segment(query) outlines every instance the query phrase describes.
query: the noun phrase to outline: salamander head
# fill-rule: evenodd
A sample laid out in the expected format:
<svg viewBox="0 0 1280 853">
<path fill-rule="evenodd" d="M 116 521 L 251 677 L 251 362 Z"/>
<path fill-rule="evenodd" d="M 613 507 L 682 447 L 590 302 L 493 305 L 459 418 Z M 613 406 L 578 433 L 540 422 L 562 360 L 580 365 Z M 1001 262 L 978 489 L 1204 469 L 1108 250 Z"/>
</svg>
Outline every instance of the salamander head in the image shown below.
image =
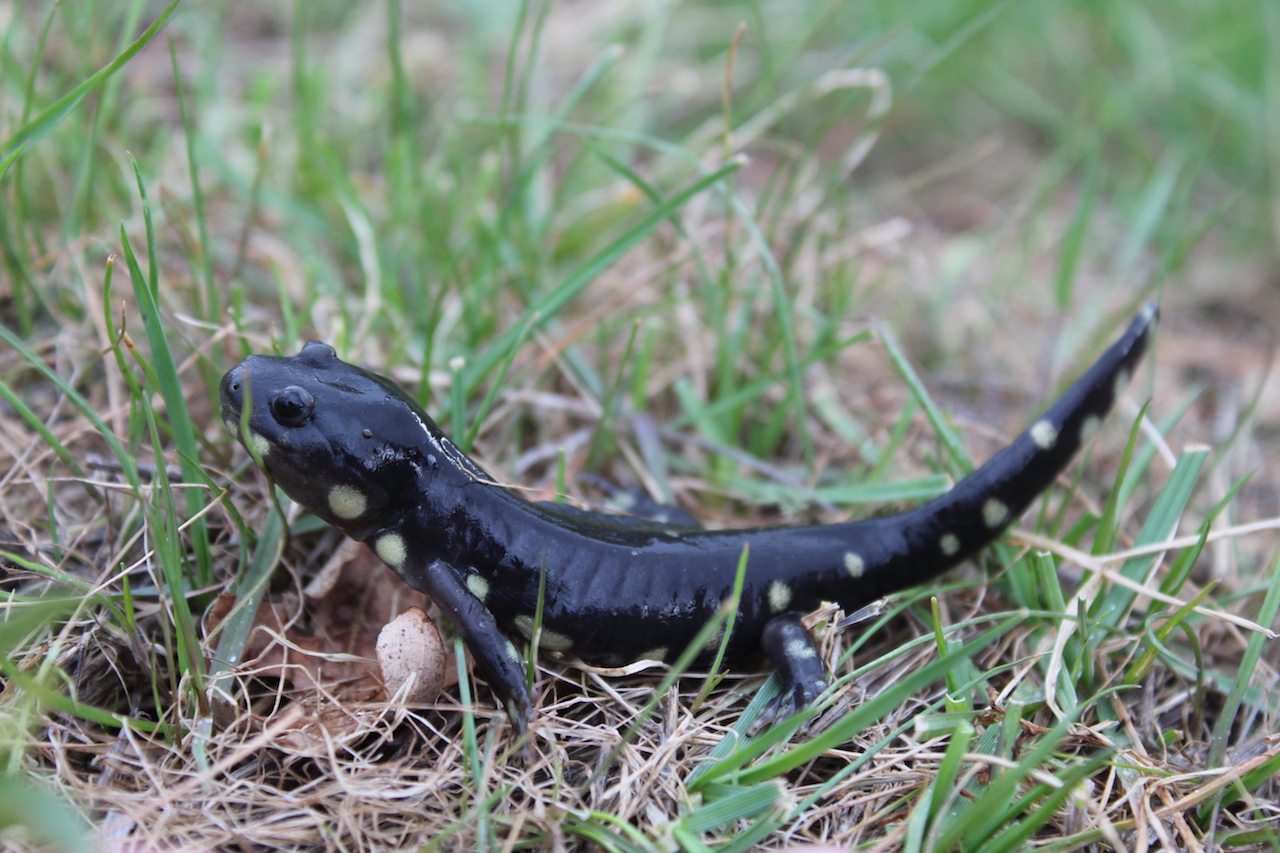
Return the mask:
<svg viewBox="0 0 1280 853">
<path fill-rule="evenodd" d="M 330 345 L 310 341 L 295 357 L 250 356 L 226 373 L 220 384 L 221 415 L 224 422 L 259 459 L 273 480 L 295 501 L 354 537 L 391 522 L 387 516 L 415 503 L 411 495 L 421 491 L 423 480 L 445 461 L 441 432 L 426 414 L 393 383 L 338 359 Z"/>
</svg>

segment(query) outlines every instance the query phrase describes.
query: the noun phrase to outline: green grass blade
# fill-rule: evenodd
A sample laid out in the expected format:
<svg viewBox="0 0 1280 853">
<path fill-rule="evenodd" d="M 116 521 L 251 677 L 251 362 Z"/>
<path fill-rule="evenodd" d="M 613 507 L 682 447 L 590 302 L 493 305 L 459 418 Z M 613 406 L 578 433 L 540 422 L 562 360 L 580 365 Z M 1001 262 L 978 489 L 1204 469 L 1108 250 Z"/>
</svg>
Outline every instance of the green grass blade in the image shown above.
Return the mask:
<svg viewBox="0 0 1280 853">
<path fill-rule="evenodd" d="M 1033 840 L 1038 830 L 1055 817 L 1079 784 L 1097 772 L 1111 760 L 1110 752 L 1104 751 L 1085 760 L 1076 763 L 1057 776 L 1059 784 L 1055 786 L 1041 785 L 1032 793 L 1040 796 L 1027 795 L 1021 802 L 1023 817 L 993 837 L 981 841 L 971 849 L 978 849 L 986 853 L 1010 853 L 1027 849 L 1027 845 Z"/>
<path fill-rule="evenodd" d="M 1010 807 L 1023 784 L 1033 771 L 1041 768 L 1058 748 L 1069 729 L 1070 718 L 1061 721 L 1045 734 L 1020 756 L 1016 767 L 1007 769 L 993 776 L 978 803 L 966 811 L 966 819 L 951 822 L 937 833 L 936 849 L 953 850 L 963 844 L 964 849 L 977 850 L 1009 817 Z"/>
<path fill-rule="evenodd" d="M 688 411 L 675 417 L 667 423 L 667 428 L 673 430 L 686 427 L 695 422 L 701 423 L 700 418 L 712 419 L 758 398 L 771 387 L 785 381 L 785 377 L 770 373 L 712 401 L 698 403 L 692 410 L 697 416 Z M 870 335 L 864 332 L 814 349 L 800 363 L 801 369 L 831 358 L 848 346 L 868 340 Z"/>
<path fill-rule="evenodd" d="M 669 846 L 655 844 L 634 827 L 614 815 L 604 812 L 595 811 L 582 816 L 571 813 L 565 814 L 562 825 L 565 833 L 583 838 L 590 841 L 608 853 L 667 853 Z"/>
<path fill-rule="evenodd" d="M 935 402 L 894 336 L 890 331 L 882 327 L 878 332 L 878 336 L 895 369 L 907 384 L 914 399 L 919 402 L 947 453 L 946 464 L 967 474 L 974 469 L 973 463 L 959 436 Z"/>
<path fill-rule="evenodd" d="M 0 179 L 7 173 L 9 169 L 18 159 L 29 143 L 23 142 L 0 161 Z"/>
<path fill-rule="evenodd" d="M 5 325 L 0 323 L 0 339 L 13 349 L 24 360 L 51 382 L 91 424 L 111 450 L 121 468 L 124 477 L 136 495 L 142 495 L 141 481 L 133 455 L 127 452 L 112 431 L 101 418 L 91 404 L 62 377 L 46 365 L 42 359 L 24 343 L 22 339 Z"/>
<path fill-rule="evenodd" d="M 192 196 L 192 209 L 197 231 L 197 239 L 198 273 L 204 284 L 204 320 L 213 323 L 221 322 L 221 300 L 215 282 L 210 247 L 206 213 L 198 166 L 194 123 L 189 114 L 174 41 L 170 38 L 169 49 L 175 88 L 183 130 Z"/>
<path fill-rule="evenodd" d="M 1258 668 L 1258 664 L 1268 638 L 1258 633 L 1252 633 L 1250 637 L 1228 694 L 1215 724 L 1210 745 L 1209 766 L 1221 766 L 1226 758 L 1231 731 L 1236 722 L 1244 695 Z M 1272 625 L 1280 609 L 1280 551 L 1272 563 L 1267 591 L 1255 621 L 1264 626 Z"/>
<path fill-rule="evenodd" d="M 80 814 L 50 791 L 29 779 L 6 775 L 0 777 L 0 830 L 21 828 L 43 849 L 57 850 L 63 853 L 91 853 L 99 848 L 91 842 L 90 829 Z"/>
<path fill-rule="evenodd" d="M 772 745 L 769 732 L 747 743 L 743 748 L 700 775 L 695 783 L 689 783 L 690 790 L 697 790 L 712 781 L 734 774 L 738 784 L 749 785 L 765 781 L 814 760 L 830 749 L 869 727 L 877 720 L 899 708 L 909 695 L 941 679 L 959 662 L 967 659 L 1006 633 L 1022 620 L 1022 616 L 1014 616 L 1003 620 L 994 627 L 961 645 L 957 645 L 950 653 L 924 666 L 856 708 L 838 722 L 813 738 L 749 769 L 739 770 Z M 774 727 L 776 731 L 789 735 L 815 713 L 810 709 Z"/>
<path fill-rule="evenodd" d="M 704 791 L 705 804 L 695 809 L 675 822 L 675 826 L 690 833 L 702 834 L 714 831 L 726 825 L 753 818 L 764 812 L 773 810 L 785 801 L 786 791 L 781 780 L 771 780 L 754 786 L 723 786 L 712 795 L 711 791 Z"/>
<path fill-rule="evenodd" d="M 178 5 L 179 0 L 172 0 L 151 26 L 111 62 L 15 131 L 0 147 L 0 158 L 7 160 L 26 144 L 41 139 L 59 123 L 88 95 L 95 91 L 140 51 L 162 28 Z"/>
<path fill-rule="evenodd" d="M 781 337 L 785 368 L 788 385 L 786 403 L 801 441 L 804 459 L 811 464 L 814 457 L 813 441 L 808 428 L 809 418 L 805 409 L 804 390 L 806 386 L 795 336 L 791 299 L 772 247 L 751 213 L 730 190 L 729 196 L 732 207 L 755 245 L 767 273 L 773 309 L 775 313 L 773 327 Z"/>
<path fill-rule="evenodd" d="M 42 420 L 8 384 L 0 378 L 0 396 L 11 406 L 22 421 L 26 423 L 57 456 L 60 461 L 78 477 L 84 478 L 88 475 L 63 444 L 45 425 Z"/>
<path fill-rule="evenodd" d="M 126 726 L 139 731 L 147 732 L 160 730 L 161 725 L 147 720 L 132 718 L 92 705 L 77 700 L 46 684 L 43 678 L 35 677 L 14 668 L 11 661 L 6 660 L 0 663 L 6 678 L 49 710 L 70 715 L 92 723 L 114 729 Z"/>
<path fill-rule="evenodd" d="M 745 477 L 733 478 L 729 484 L 734 492 L 756 504 L 779 505 L 784 508 L 810 506 L 816 502 L 840 506 L 872 505 L 881 506 L 892 503 L 910 503 L 929 500 L 945 493 L 951 485 L 950 479 L 941 473 L 911 479 L 883 482 L 861 482 L 830 486 L 809 487 L 803 484 L 792 484 L 762 481 Z"/>
<path fill-rule="evenodd" d="M 710 641 L 718 635 L 728 636 L 724 626 L 736 608 L 721 606 L 696 635 L 659 682 L 650 698 L 636 715 L 620 740 L 597 766 L 588 782 L 588 787 L 608 772 L 625 746 L 633 741 L 642 726 L 656 710 L 680 677 L 685 673 Z"/>
<path fill-rule="evenodd" d="M 126 371 L 135 400 L 139 401 L 158 461 L 154 472 L 160 490 L 146 508 L 147 522 L 152 534 L 156 556 L 166 585 L 175 626 L 178 632 L 178 650 L 180 672 L 191 677 L 193 692 L 202 712 L 206 712 L 205 673 L 204 656 L 188 597 L 187 575 L 177 512 L 167 472 L 161 454 L 163 442 L 158 418 L 149 403 L 149 397 Z M 159 319 L 150 285 L 143 275 L 122 227 L 121 237 L 124 254 L 134 285 L 134 291 L 145 323 L 149 322 L 159 336 L 158 346 L 153 340 L 152 354 L 157 373 L 146 372 L 149 382 L 156 382 L 163 390 L 167 368 L 169 381 L 176 381 L 176 371 L 159 326 Z M 191 482 L 204 482 L 203 473 L 194 462 L 194 438 L 182 391 L 179 387 L 177 405 L 167 403 L 168 422 L 176 434 L 185 425 L 193 453 L 180 455 L 184 468 L 191 472 Z M 204 517 L 193 518 L 188 530 L 193 549 L 199 556 L 201 538 L 207 536 Z M 188 507 L 194 515 L 204 509 L 193 489 L 188 489 Z M 208 560 L 208 541 L 204 538 L 204 555 Z"/>
<path fill-rule="evenodd" d="M 945 678 L 946 687 L 945 700 L 947 711 L 953 713 L 962 713 L 970 710 L 970 703 L 962 688 L 963 684 L 976 683 L 979 676 L 971 662 L 959 661 L 955 667 L 947 671 Z M 934 629 L 934 638 L 939 656 L 945 656 L 950 649 L 950 644 L 946 635 L 946 629 L 942 623 L 937 596 L 931 596 L 929 601 L 931 622 Z"/>
<path fill-rule="evenodd" d="M 1098 525 L 1098 531 L 1094 539 L 1092 551 L 1095 555 L 1109 553 L 1115 549 L 1120 531 L 1119 519 L 1121 509 L 1126 505 L 1121 502 L 1123 489 L 1119 487 L 1125 480 L 1132 460 L 1148 406 L 1144 406 L 1131 427 L 1126 447 L 1120 458 L 1114 480 L 1116 484 L 1108 493 Z"/>
<path fill-rule="evenodd" d="M 917 809 L 930 825 L 935 824 L 944 813 L 942 809 L 951 797 L 952 790 L 959 778 L 964 756 L 968 751 L 976 733 L 975 727 L 967 720 L 962 718 L 951 722 L 948 726 L 951 736 L 936 776 L 929 784 L 930 797 L 922 799 Z M 917 731 L 924 737 L 930 736 L 938 733 L 936 728 L 917 727 Z"/>
<path fill-rule="evenodd" d="M 165 334 L 159 307 L 159 273 L 156 259 L 153 227 L 144 183 L 136 162 L 130 157 L 143 209 L 147 235 L 149 274 L 144 279 L 122 226 L 121 240 L 133 283 L 133 289 L 150 347 L 150 356 L 159 390 L 166 406 L 167 421 L 177 450 L 184 481 L 192 483 L 202 482 L 202 474 L 196 461 L 200 454 L 194 425 L 187 406 L 185 390 Z M 201 512 L 205 506 L 197 489 L 185 489 L 188 513 L 195 518 L 189 532 L 196 562 L 196 583 L 206 587 L 212 579 L 212 560 L 209 548 L 208 529 Z M 159 453 L 161 445 L 157 444 L 155 450 Z"/>
<path fill-rule="evenodd" d="M 279 512 L 274 509 L 268 514 L 266 523 L 258 534 L 248 566 L 237 579 L 235 589 L 236 602 L 217 630 L 217 646 L 209 667 L 209 687 L 211 692 L 222 690 L 223 680 L 216 677 L 239 665 L 242 660 L 260 603 L 269 586 L 269 582 L 279 561 L 285 542 L 285 522 Z"/>
<path fill-rule="evenodd" d="M 656 227 L 689 200 L 717 183 L 741 167 L 743 161 L 736 159 L 701 178 L 669 198 L 623 234 L 591 258 L 575 272 L 528 308 L 521 319 L 489 346 L 469 365 L 465 375 L 465 388 L 469 390 L 481 381 L 495 365 L 507 357 L 526 329 L 535 330 L 552 317 L 601 273 L 652 233 Z"/>
<path fill-rule="evenodd" d="M 1080 262 L 1097 196 L 1098 162 L 1098 153 L 1095 147 L 1089 154 L 1085 162 L 1084 179 L 1079 201 L 1063 243 L 1055 283 L 1055 300 L 1060 310 L 1065 310 L 1071 306 L 1077 270 Z"/>
<path fill-rule="evenodd" d="M 1176 529 L 1192 493 L 1209 452 L 1207 447 L 1195 447 L 1183 452 L 1135 540 L 1134 547 L 1158 544 L 1167 540 Z M 1097 625 L 1090 636 L 1090 645 L 1096 647 L 1109 633 L 1121 626 L 1138 594 L 1125 587 L 1115 585 L 1092 610 L 1090 618 Z M 1156 564 L 1157 554 L 1133 558 L 1125 562 L 1119 573 L 1130 580 L 1140 583 L 1146 583 Z"/>
<path fill-rule="evenodd" d="M 721 611 L 726 614 L 723 631 L 720 637 L 716 653 L 708 670 L 709 676 L 690 707 L 696 710 L 720 681 L 722 677 L 722 664 L 734 629 L 745 582 L 745 576 L 750 554 L 749 543 L 744 543 L 741 552 L 730 597 L 721 604 Z"/>
</svg>

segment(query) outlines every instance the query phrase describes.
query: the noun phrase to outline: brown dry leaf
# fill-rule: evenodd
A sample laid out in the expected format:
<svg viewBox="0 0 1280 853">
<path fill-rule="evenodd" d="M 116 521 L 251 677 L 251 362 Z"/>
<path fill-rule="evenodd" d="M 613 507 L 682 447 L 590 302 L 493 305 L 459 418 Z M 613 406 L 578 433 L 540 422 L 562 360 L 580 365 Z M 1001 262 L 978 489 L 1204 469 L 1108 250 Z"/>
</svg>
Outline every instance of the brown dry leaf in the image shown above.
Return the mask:
<svg viewBox="0 0 1280 853">
<path fill-rule="evenodd" d="M 240 671 L 260 685 L 272 686 L 281 697 L 305 709 L 297 727 L 282 736 L 279 742 L 306 753 L 325 748 L 326 741 L 342 740 L 365 729 L 388 700 L 419 702 L 429 701 L 458 679 L 436 628 L 418 604 L 426 600 L 389 571 L 363 546 L 353 542 L 342 547 L 326 567 L 327 582 L 309 587 L 303 594 L 291 591 L 266 599 L 260 607 Z M 385 687 L 378 661 L 385 654 L 420 659 L 419 686 L 411 696 L 396 696 L 403 680 Z M 379 635 L 401 613 L 418 613 L 416 630 L 406 635 L 409 646 L 379 651 Z M 209 624 L 218 624 L 232 604 L 219 600 L 209 615 Z M 429 654 L 434 635 L 434 659 L 422 660 Z M 387 637 L 404 632 L 405 621 Z"/>
</svg>

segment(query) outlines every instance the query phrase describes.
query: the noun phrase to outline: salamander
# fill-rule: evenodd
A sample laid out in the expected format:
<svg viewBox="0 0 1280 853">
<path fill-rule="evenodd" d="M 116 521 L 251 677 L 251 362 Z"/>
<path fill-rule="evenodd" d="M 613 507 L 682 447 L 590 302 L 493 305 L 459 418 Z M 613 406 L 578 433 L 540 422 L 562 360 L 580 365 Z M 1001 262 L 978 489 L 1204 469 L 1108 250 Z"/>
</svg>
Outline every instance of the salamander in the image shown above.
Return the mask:
<svg viewBox="0 0 1280 853">
<path fill-rule="evenodd" d="M 724 644 L 724 662 L 732 667 L 766 654 L 783 680 L 778 715 L 810 705 L 826 688 L 828 672 L 800 618 L 828 600 L 851 612 L 896 591 L 923 583 L 976 554 L 1001 534 L 1055 478 L 1093 433 L 1128 381 L 1149 342 L 1158 313 L 1149 303 L 1087 372 L 1008 446 L 941 496 L 903 513 L 827 525 L 715 530 L 531 501 L 497 482 L 462 452 L 403 390 L 388 379 L 342 361 L 331 346 L 313 340 L 292 357 L 250 355 L 224 375 L 220 385 L 220 416 L 291 498 L 350 537 L 364 542 L 410 586 L 427 594 L 453 623 L 518 732 L 524 732 L 533 709 L 522 656 L 509 636 L 533 637 L 541 587 L 540 649 L 571 652 L 586 662 L 612 667 L 643 659 L 671 662 L 684 651 L 733 592 L 744 548 L 749 548 L 738 608 L 729 638 L 713 637 L 700 654 L 704 663 Z"/>
</svg>

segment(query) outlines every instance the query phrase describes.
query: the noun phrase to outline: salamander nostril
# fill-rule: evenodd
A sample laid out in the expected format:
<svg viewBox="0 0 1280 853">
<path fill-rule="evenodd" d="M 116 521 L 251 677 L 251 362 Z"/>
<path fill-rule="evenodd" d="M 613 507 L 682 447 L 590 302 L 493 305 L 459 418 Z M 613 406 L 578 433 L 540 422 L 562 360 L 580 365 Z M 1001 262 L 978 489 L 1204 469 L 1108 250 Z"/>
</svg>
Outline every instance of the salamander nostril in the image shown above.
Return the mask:
<svg viewBox="0 0 1280 853">
<path fill-rule="evenodd" d="M 219 384 L 219 396 L 221 413 L 224 419 L 238 419 L 244 403 L 243 363 L 234 367 L 223 376 Z"/>
</svg>

